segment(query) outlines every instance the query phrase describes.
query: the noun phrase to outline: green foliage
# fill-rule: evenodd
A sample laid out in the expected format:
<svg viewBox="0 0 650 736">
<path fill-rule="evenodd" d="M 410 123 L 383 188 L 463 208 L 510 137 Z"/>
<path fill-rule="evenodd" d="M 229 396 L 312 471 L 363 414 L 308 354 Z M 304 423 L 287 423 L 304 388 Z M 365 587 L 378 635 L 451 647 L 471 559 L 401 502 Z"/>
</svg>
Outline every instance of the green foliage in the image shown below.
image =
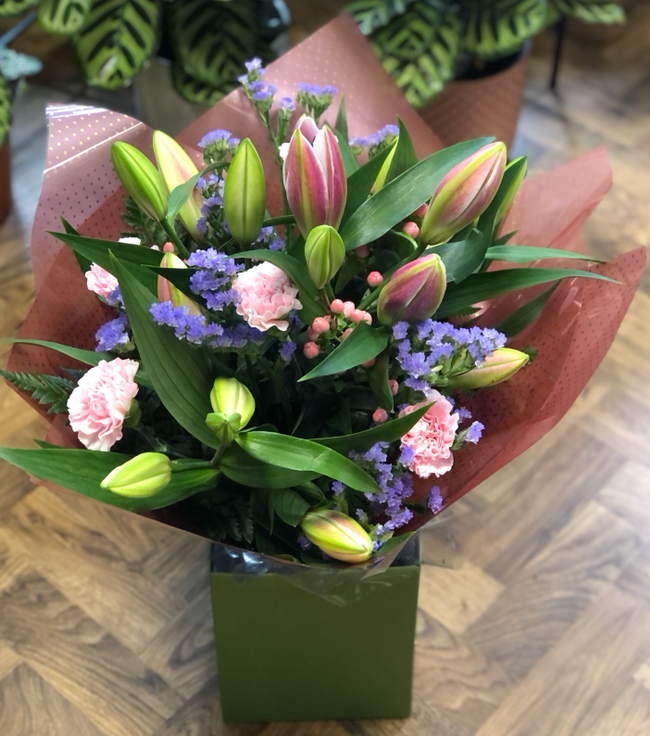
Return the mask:
<svg viewBox="0 0 650 736">
<path fill-rule="evenodd" d="M 533 299 L 518 308 L 496 325 L 496 329 L 510 338 L 521 332 L 524 328 L 533 323 L 541 314 L 546 304 L 560 283 L 556 283 Z"/>
<path fill-rule="evenodd" d="M 0 17 L 7 17 L 21 14 L 38 3 L 40 0 L 0 0 Z"/>
<path fill-rule="evenodd" d="M 0 72 L 0 145 L 2 145 L 6 139 L 9 131 L 11 119 L 11 97 L 10 90 L 4 77 Z"/>
<path fill-rule="evenodd" d="M 50 405 L 47 413 L 62 413 L 67 411 L 67 400 L 74 386 L 72 381 L 61 377 L 37 373 L 14 372 L 0 369 L 0 375 L 18 388 L 30 394 L 32 398 L 42 405 Z"/>
<path fill-rule="evenodd" d="M 93 0 L 83 28 L 74 39 L 74 47 L 87 80 L 92 85 L 108 89 L 116 89 L 130 82 L 154 50 L 156 45 L 160 10 L 158 0 Z"/>
<path fill-rule="evenodd" d="M 238 86 L 238 82 L 233 80 L 225 82 L 219 87 L 215 87 L 211 85 L 205 84 L 197 80 L 187 73 L 179 62 L 174 62 L 172 66 L 172 80 L 175 88 L 179 95 L 190 102 L 206 106 L 212 106 L 228 93 Z"/>
<path fill-rule="evenodd" d="M 144 213 L 131 198 L 124 199 L 125 210 L 122 214 L 122 218 L 125 224 L 129 227 L 130 231 L 121 234 L 124 237 L 131 237 L 135 236 L 139 237 L 144 245 L 160 245 L 165 243 L 168 238 L 161 224 Z"/>
<path fill-rule="evenodd" d="M 384 27 L 394 18 L 404 13 L 408 7 L 414 0 L 357 0 L 346 6 L 346 10 L 353 16 L 361 31 L 365 36 L 371 34 L 374 30 Z"/>
<path fill-rule="evenodd" d="M 611 0 L 550 0 L 552 5 L 556 6 L 558 10 L 566 15 L 575 17 L 584 22 L 593 23 L 618 24 L 624 23 L 626 19 L 625 11 L 618 2 L 614 2 Z"/>
<path fill-rule="evenodd" d="M 91 0 L 42 0 L 38 10 L 38 21 L 43 29 L 54 34 L 71 35 L 79 31 L 83 26 L 90 9 Z"/>
</svg>

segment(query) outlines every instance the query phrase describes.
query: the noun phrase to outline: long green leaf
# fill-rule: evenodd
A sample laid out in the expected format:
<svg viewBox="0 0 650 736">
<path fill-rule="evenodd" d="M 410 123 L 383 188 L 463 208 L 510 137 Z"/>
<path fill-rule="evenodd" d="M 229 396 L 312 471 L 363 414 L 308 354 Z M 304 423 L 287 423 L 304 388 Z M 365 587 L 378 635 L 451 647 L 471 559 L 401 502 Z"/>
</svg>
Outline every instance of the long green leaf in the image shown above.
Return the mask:
<svg viewBox="0 0 650 736">
<path fill-rule="evenodd" d="M 365 451 L 378 442 L 393 442 L 404 436 L 430 408 L 430 403 L 410 413 L 358 433 L 336 437 L 319 438 L 314 441 L 341 453 L 353 450 L 360 451 Z"/>
<path fill-rule="evenodd" d="M 375 181 L 384 162 L 389 154 L 391 149 L 387 148 L 369 160 L 348 178 L 348 194 L 345 208 L 342 220 L 341 227 L 345 225 L 347 221 L 367 199 Z"/>
<path fill-rule="evenodd" d="M 426 248 L 425 255 L 438 254 L 445 264 L 447 278 L 447 282 L 454 282 L 459 283 L 473 273 L 484 261 L 489 241 L 485 234 L 473 228 L 465 240 L 446 243 Z"/>
<path fill-rule="evenodd" d="M 299 492 L 290 488 L 284 488 L 272 493 L 272 501 L 275 512 L 282 521 L 293 527 L 297 526 L 305 514 L 309 510 L 310 505 Z"/>
<path fill-rule="evenodd" d="M 603 263 L 602 259 L 591 257 L 584 254 L 560 249 L 539 247 L 511 245 L 497 245 L 489 247 L 484 257 L 489 260 L 500 260 L 515 263 L 526 263 L 534 260 L 538 260 L 556 258 L 562 258 Z"/>
<path fill-rule="evenodd" d="M 528 302 L 517 309 L 496 325 L 496 329 L 510 338 L 516 335 L 533 322 L 540 316 L 546 304 L 558 286 L 558 282 Z"/>
<path fill-rule="evenodd" d="M 393 395 L 390 389 L 389 378 L 389 359 L 388 352 L 384 351 L 377 359 L 375 365 L 370 368 L 367 373 L 368 381 L 374 397 L 378 405 L 388 411 L 392 413 L 394 402 Z"/>
<path fill-rule="evenodd" d="M 341 234 L 347 249 L 352 249 L 375 240 L 411 214 L 430 197 L 438 184 L 449 170 L 483 146 L 490 142 L 492 138 L 479 138 L 471 141 L 460 143 L 432 154 L 399 176 L 362 204 L 350 218 L 343 228 Z"/>
<path fill-rule="evenodd" d="M 142 362 L 156 392 L 162 403 L 183 428 L 209 447 L 218 448 L 220 444 L 205 423 L 205 417 L 212 411 L 209 399 L 214 377 L 206 356 L 198 349 L 176 338 L 170 328 L 156 325 L 148 309 L 155 300 L 139 280 L 139 267 L 133 266 L 129 269 L 115 258 L 112 267 L 119 282 L 126 309 Z"/>
<path fill-rule="evenodd" d="M 346 178 L 350 177 L 354 173 L 359 169 L 359 164 L 356 158 L 350 149 L 347 138 L 343 133 L 336 129 L 332 130 L 337 140 L 344 167 Z"/>
<path fill-rule="evenodd" d="M 84 275 L 90 268 L 93 263 L 84 256 L 77 252 L 73 251 L 76 259 L 81 270 Z M 80 235 L 76 230 L 65 218 L 61 217 L 61 221 L 64 227 L 66 233 L 76 235 Z"/>
<path fill-rule="evenodd" d="M 304 381 L 335 374 L 357 366 L 375 357 L 385 349 L 388 343 L 388 334 L 380 328 L 369 327 L 364 321 L 357 325 L 343 342 L 319 364 L 307 374 L 298 380 Z"/>
<path fill-rule="evenodd" d="M 524 268 L 490 272 L 472 275 L 457 285 L 453 285 L 448 288 L 442 303 L 435 315 L 438 319 L 458 312 L 481 301 L 495 297 L 502 294 L 521 289 L 566 278 L 584 277 L 616 283 L 613 279 L 592 272 L 570 269 L 558 269 Z"/>
<path fill-rule="evenodd" d="M 347 141 L 349 137 L 348 125 L 345 104 L 345 97 L 344 94 L 341 98 L 336 118 L 335 127 Z"/>
<path fill-rule="evenodd" d="M 128 510 L 137 512 L 161 508 L 177 502 L 197 493 L 213 487 L 219 472 L 213 470 L 191 470 L 173 473 L 171 482 L 159 493 L 148 498 L 130 498 L 102 489 L 100 485 L 103 479 L 114 469 L 131 459 L 131 455 L 114 452 L 104 452 L 76 449 L 53 448 L 28 450 L 0 447 L 0 457 L 39 479 L 52 482 L 100 501 Z"/>
<path fill-rule="evenodd" d="M 183 206 L 191 195 L 201 174 L 197 173 L 187 181 L 175 187 L 171 192 L 168 199 L 166 216 L 172 223 L 179 213 Z"/>
<path fill-rule="evenodd" d="M 349 459 L 333 450 L 313 441 L 271 432 L 251 431 L 237 435 L 236 441 L 243 450 L 256 459 L 293 470 L 316 472 L 344 483 L 351 488 L 362 492 L 373 493 L 379 492 L 379 486 L 369 475 Z"/>
<path fill-rule="evenodd" d="M 399 135 L 392 160 L 384 183 L 384 186 L 392 181 L 415 165 L 418 160 L 414 147 L 407 129 L 400 118 L 398 118 L 399 131 Z"/>
<path fill-rule="evenodd" d="M 253 488 L 279 489 L 307 483 L 318 477 L 319 473 L 292 470 L 259 461 L 242 451 L 234 442 L 228 449 L 219 462 L 219 469 L 229 479 L 241 485 Z"/>
</svg>

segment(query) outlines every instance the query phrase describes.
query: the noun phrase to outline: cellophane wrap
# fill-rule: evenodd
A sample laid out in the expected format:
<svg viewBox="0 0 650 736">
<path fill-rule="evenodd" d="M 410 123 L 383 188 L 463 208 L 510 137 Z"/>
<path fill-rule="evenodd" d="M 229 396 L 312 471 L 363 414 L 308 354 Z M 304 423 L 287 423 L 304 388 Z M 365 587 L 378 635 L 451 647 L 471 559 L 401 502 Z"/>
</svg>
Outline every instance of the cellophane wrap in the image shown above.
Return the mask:
<svg viewBox="0 0 650 736">
<path fill-rule="evenodd" d="M 467 398 L 463 403 L 485 427 L 482 440 L 455 453 L 453 469 L 438 480 L 444 509 L 523 452 L 557 424 L 572 405 L 607 352 L 637 288 L 645 262 L 645 248 L 637 248 L 605 264 L 591 265 L 589 269 L 615 279 L 618 283 L 581 279 L 563 280 L 553 294 L 541 317 L 511 342 L 514 347 L 535 346 L 538 357 L 510 381 Z M 110 161 L 110 145 L 116 140 L 128 141 L 152 157 L 151 129 L 131 117 L 103 109 L 68 105 L 49 108 L 49 143 L 43 186 L 32 233 L 31 252 L 36 290 L 35 302 L 19 332 L 19 337 L 45 339 L 87 349 L 95 347 L 95 331 L 115 313 L 92 295 L 71 251 L 47 231 L 60 231 L 62 216 L 83 235 L 116 240 L 125 228 L 121 218 L 124 196 Z M 325 118 L 333 122 L 341 97 L 345 96 L 350 136 L 365 136 L 400 117 L 408 129 L 420 159 L 442 147 L 438 139 L 420 119 L 382 67 L 349 16 L 343 15 L 268 67 L 265 80 L 278 87 L 278 98 L 295 93 L 296 82 L 331 84 L 340 90 Z M 514 243 L 584 252 L 583 223 L 611 186 L 611 173 L 605 149 L 600 148 L 550 172 L 525 180 L 502 227 L 502 233 L 517 232 Z M 239 138 L 250 137 L 260 153 L 266 173 L 269 213 L 281 213 L 280 179 L 265 132 L 244 93 L 236 89 L 176 137 L 200 166 L 202 159 L 196 144 L 207 131 L 224 127 Z M 54 373 L 79 364 L 55 352 L 32 346 L 14 345 L 8 363 L 9 370 Z M 499 297 L 481 305 L 480 326 L 491 326 L 546 287 L 537 287 Z M 223 546 L 222 553 L 238 560 L 238 572 L 288 571 L 294 576 L 297 565 Z M 46 440 L 67 447 L 79 446 L 63 415 L 47 415 L 43 407 L 30 403 L 52 423 Z M 172 506 L 146 515 L 193 533 Z M 370 575 L 387 568 L 400 550 L 396 546 L 384 558 L 367 563 Z M 415 481 L 414 501 L 424 501 L 432 482 Z M 432 515 L 417 514 L 406 530 L 413 531 L 431 522 Z M 445 517 L 432 520 L 436 528 L 445 523 Z M 313 592 L 323 595 L 318 583 Z"/>
</svg>

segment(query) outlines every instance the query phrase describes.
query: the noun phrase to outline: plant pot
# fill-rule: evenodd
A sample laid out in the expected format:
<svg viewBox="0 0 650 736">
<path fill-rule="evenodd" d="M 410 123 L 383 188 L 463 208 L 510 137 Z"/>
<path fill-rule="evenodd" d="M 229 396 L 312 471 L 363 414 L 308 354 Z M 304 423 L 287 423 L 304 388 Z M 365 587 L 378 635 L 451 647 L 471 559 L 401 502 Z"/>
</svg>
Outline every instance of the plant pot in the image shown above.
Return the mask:
<svg viewBox="0 0 650 736">
<path fill-rule="evenodd" d="M 421 117 L 438 136 L 445 146 L 481 136 L 492 136 L 510 146 L 513 141 L 522 100 L 529 46 L 514 56 L 489 63 L 483 70 L 453 81 L 433 100 L 418 111 Z"/>
<path fill-rule="evenodd" d="M 0 224 L 5 220 L 11 208 L 11 180 L 10 157 L 10 152 L 9 139 L 7 138 L 0 146 Z"/>
<path fill-rule="evenodd" d="M 210 578 L 222 711 L 225 722 L 337 720 L 346 719 L 404 718 L 410 716 L 415 632 L 420 563 L 419 540 L 411 539 L 386 571 L 369 576 L 366 570 L 352 568 L 336 569 L 298 566 L 217 545 L 213 546 Z"/>
</svg>

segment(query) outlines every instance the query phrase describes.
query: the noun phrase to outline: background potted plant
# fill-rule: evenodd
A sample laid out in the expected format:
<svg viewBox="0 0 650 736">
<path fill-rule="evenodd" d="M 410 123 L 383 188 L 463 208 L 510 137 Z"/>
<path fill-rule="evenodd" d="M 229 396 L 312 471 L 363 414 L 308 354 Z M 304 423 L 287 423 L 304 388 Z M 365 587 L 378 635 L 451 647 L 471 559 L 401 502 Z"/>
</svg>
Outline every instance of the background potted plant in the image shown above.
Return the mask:
<svg viewBox="0 0 650 736">
<path fill-rule="evenodd" d="M 358 0 L 347 6 L 385 67 L 420 114 L 446 145 L 479 135 L 492 135 L 509 145 L 513 138 L 520 106 L 524 80 L 527 42 L 533 36 L 565 16 L 571 16 L 588 23 L 623 23 L 626 15 L 617 0 Z"/>
</svg>

